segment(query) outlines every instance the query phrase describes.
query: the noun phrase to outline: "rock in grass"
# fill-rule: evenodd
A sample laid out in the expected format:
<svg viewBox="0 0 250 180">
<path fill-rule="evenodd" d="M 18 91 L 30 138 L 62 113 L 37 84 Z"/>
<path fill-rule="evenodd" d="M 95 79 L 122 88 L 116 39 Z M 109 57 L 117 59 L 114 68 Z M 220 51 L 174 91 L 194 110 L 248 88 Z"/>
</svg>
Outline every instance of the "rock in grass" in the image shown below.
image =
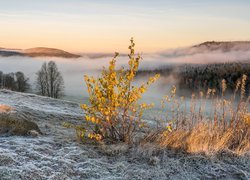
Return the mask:
<svg viewBox="0 0 250 180">
<path fill-rule="evenodd" d="M 158 157 L 154 156 L 150 158 L 149 161 L 149 165 L 155 166 L 159 164 L 160 160 Z"/>
<path fill-rule="evenodd" d="M 36 123 L 26 119 L 19 119 L 17 116 L 9 114 L 4 113 L 0 113 L 0 135 L 12 135 L 23 136 L 32 135 L 33 137 L 39 135 L 37 134 L 42 134 L 37 124 Z"/>
<path fill-rule="evenodd" d="M 37 132 L 39 131 L 34 130 L 30 130 L 29 132 L 28 130 L 28 135 L 34 137 L 36 137 L 40 135 L 42 133 Z"/>
</svg>

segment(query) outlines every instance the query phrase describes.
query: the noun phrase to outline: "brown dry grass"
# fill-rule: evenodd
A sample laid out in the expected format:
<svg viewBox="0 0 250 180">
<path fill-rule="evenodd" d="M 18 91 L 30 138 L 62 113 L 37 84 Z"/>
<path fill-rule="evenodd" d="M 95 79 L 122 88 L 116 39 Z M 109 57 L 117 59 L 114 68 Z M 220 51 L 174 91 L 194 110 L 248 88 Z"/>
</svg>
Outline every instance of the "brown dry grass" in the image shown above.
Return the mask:
<svg viewBox="0 0 250 180">
<path fill-rule="evenodd" d="M 221 151 L 228 150 L 240 155 L 250 152 L 250 122 L 249 103 L 250 97 L 245 97 L 246 76 L 244 74 L 242 78 L 239 82 L 233 95 L 229 99 L 225 97 L 226 85 L 225 80 L 222 80 L 222 89 L 221 96 L 216 95 L 214 90 L 208 89 L 207 96 L 204 100 L 202 91 L 199 100 L 193 93 L 191 101 L 190 110 L 188 111 L 186 107 L 181 111 L 180 105 L 184 103 L 175 96 L 176 88 L 173 88 L 170 95 L 165 98 L 165 103 L 170 103 L 172 108 L 167 113 L 166 121 L 161 121 L 164 123 L 163 128 L 159 129 L 146 137 L 142 143 L 152 142 L 156 144 L 161 148 L 167 148 L 181 150 L 191 153 L 198 153 L 202 152 L 208 154 Z M 210 103 L 209 105 L 208 99 Z"/>
<path fill-rule="evenodd" d="M 0 113 L 7 113 L 15 109 L 13 109 L 13 108 L 7 105 L 1 105 L 0 103 Z"/>
<path fill-rule="evenodd" d="M 207 153 L 207 154 L 224 150 L 229 150 L 241 155 L 245 153 L 250 151 L 250 124 L 241 124 L 234 128 L 230 127 L 223 131 L 220 126 L 214 127 L 210 127 L 210 124 L 204 122 L 196 125 L 190 130 L 180 129 L 175 130 L 166 134 L 156 137 L 155 140 L 162 148 L 170 148 L 183 150 L 190 153 L 196 153 L 203 152 Z"/>
</svg>

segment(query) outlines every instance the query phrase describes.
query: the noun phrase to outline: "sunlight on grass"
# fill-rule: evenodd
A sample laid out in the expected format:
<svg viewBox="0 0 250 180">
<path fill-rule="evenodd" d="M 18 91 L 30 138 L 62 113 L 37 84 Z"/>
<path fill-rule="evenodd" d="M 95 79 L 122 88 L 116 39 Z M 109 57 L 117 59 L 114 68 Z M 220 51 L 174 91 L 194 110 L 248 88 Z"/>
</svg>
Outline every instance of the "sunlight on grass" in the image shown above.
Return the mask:
<svg viewBox="0 0 250 180">
<path fill-rule="evenodd" d="M 246 75 L 243 75 L 241 80 L 237 84 L 237 86 L 233 94 L 227 99 L 225 95 L 227 86 L 225 80 L 222 80 L 222 90 L 220 94 L 214 89 L 208 89 L 205 97 L 205 92 L 200 92 L 199 96 L 193 94 L 191 98 L 191 105 L 188 110 L 183 99 L 185 97 L 176 97 L 176 89 L 174 86 L 169 96 L 166 96 L 162 102 L 162 106 L 164 107 L 166 103 L 170 103 L 172 108 L 166 111 L 166 119 L 161 121 L 162 127 L 166 126 L 164 131 L 164 129 L 159 128 L 156 136 L 154 131 L 151 136 L 147 136 L 147 139 L 153 138 L 162 148 L 172 148 L 186 151 L 191 153 L 204 152 L 209 153 L 224 150 L 229 150 L 239 154 L 243 154 L 250 150 L 250 114 L 248 113 L 249 107 L 249 100 L 250 98 L 245 96 Z"/>
<path fill-rule="evenodd" d="M 0 113 L 7 113 L 15 109 L 13 109 L 13 108 L 7 105 L 1 105 L 0 103 Z"/>
</svg>

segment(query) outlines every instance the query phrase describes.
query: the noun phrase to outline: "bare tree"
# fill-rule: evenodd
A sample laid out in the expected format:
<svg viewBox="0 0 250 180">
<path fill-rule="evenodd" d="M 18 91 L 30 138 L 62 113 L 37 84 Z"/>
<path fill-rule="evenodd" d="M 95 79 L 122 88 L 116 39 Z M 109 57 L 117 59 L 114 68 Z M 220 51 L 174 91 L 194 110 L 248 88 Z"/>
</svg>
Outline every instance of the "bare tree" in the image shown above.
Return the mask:
<svg viewBox="0 0 250 180">
<path fill-rule="evenodd" d="M 41 68 L 37 73 L 37 81 L 36 81 L 38 93 L 43 96 L 49 96 L 47 89 L 48 89 L 47 80 L 47 64 L 46 62 L 44 63 L 43 64 Z"/>
<path fill-rule="evenodd" d="M 4 87 L 3 82 L 4 75 L 2 71 L 0 71 L 0 89 Z"/>
<path fill-rule="evenodd" d="M 63 78 L 57 67 L 56 63 L 54 61 L 50 61 L 47 65 L 46 61 L 42 66 L 41 68 L 37 73 L 37 85 L 38 93 L 44 96 L 46 96 L 54 98 L 59 98 L 63 95 L 64 83 Z"/>
</svg>

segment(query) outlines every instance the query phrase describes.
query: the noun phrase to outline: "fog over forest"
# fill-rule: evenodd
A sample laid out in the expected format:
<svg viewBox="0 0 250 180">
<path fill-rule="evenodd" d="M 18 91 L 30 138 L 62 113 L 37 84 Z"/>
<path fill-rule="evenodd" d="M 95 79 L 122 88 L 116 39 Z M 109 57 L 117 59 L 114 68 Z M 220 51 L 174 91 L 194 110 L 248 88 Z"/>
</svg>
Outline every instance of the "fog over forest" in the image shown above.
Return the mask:
<svg viewBox="0 0 250 180">
<path fill-rule="evenodd" d="M 0 71 L 7 73 L 21 71 L 30 79 L 29 83 L 31 84 L 32 92 L 36 91 L 35 87 L 36 73 L 45 61 L 55 61 L 64 78 L 65 85 L 64 98 L 80 102 L 87 97 L 86 88 L 83 78 L 85 74 L 96 76 L 98 76 L 103 66 L 107 67 L 109 62 L 113 57 L 108 55 L 98 57 L 92 55 L 90 56 L 85 56 L 78 58 L 33 57 L 21 57 L 17 56 L 5 57 L 0 57 Z M 181 48 L 163 51 L 156 53 L 147 54 L 142 53 L 142 60 L 139 69 L 142 70 L 150 71 L 164 67 L 176 68 L 176 66 L 186 64 L 208 64 L 213 63 L 236 62 L 250 62 L 250 48 L 249 43 L 245 42 L 240 43 L 236 42 L 228 44 L 224 43 L 207 42 L 196 46 Z M 175 76 L 164 76 L 157 82 L 157 86 L 152 86 L 145 95 L 146 99 L 150 99 L 154 98 L 158 100 L 168 93 L 169 89 L 173 84 L 177 84 Z M 126 66 L 128 59 L 126 55 L 123 54 L 117 58 L 117 67 Z M 137 78 L 137 83 L 142 80 Z M 160 85 L 164 81 L 164 87 Z M 170 86 L 165 86 L 167 84 Z"/>
</svg>

